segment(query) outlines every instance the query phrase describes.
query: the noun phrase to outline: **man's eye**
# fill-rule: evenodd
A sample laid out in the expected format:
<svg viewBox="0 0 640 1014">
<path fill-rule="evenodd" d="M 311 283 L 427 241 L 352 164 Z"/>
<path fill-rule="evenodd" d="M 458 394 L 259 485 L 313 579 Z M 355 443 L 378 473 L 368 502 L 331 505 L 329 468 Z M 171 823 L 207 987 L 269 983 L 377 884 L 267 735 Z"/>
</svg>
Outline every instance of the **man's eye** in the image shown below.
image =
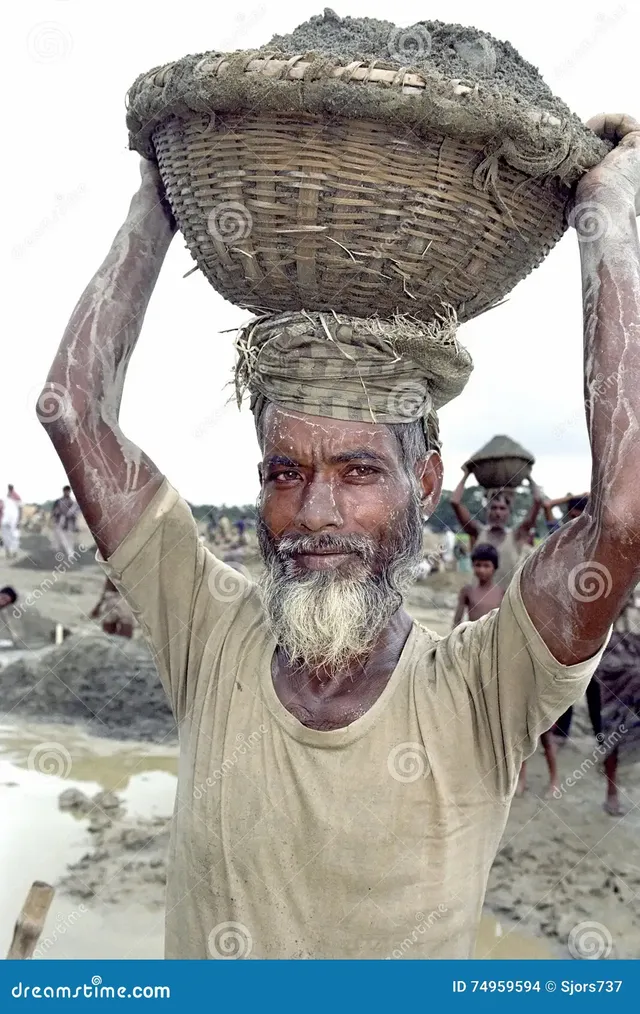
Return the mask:
<svg viewBox="0 0 640 1014">
<path fill-rule="evenodd" d="M 281 470 L 281 471 L 269 473 L 269 481 L 282 482 L 289 482 L 297 480 L 300 477 L 298 472 L 294 470 Z"/>
<path fill-rule="evenodd" d="M 378 469 L 365 465 L 357 465 L 350 468 L 346 475 L 352 477 L 367 477 L 378 474 Z"/>
</svg>

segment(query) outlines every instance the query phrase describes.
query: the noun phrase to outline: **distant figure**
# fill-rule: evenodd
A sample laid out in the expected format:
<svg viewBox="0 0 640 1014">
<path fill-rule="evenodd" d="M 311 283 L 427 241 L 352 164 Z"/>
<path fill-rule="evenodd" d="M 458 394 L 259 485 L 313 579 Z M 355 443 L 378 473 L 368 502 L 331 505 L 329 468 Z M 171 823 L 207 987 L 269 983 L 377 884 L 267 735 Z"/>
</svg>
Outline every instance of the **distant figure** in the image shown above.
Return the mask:
<svg viewBox="0 0 640 1014">
<path fill-rule="evenodd" d="M 6 586 L 0 590 L 0 611 L 9 605 L 14 604 L 17 600 L 18 596 L 15 590 L 11 586 Z"/>
<path fill-rule="evenodd" d="M 91 619 L 102 619 L 102 629 L 106 634 L 132 638 L 135 624 L 133 613 L 114 584 L 110 579 L 106 579 L 104 588 L 100 599 L 90 614 Z"/>
<path fill-rule="evenodd" d="M 247 540 L 245 535 L 246 523 L 245 519 L 241 517 L 235 522 L 235 526 L 237 533 L 238 541 L 238 545 L 241 546 L 246 545 Z"/>
<path fill-rule="evenodd" d="M 583 494 L 579 496 L 569 495 L 552 500 L 543 501 L 543 506 L 545 517 L 547 530 L 549 534 L 559 530 L 562 525 L 579 517 L 586 508 L 588 500 L 588 494 Z M 556 507 L 564 507 L 565 511 L 564 516 L 559 520 L 554 517 L 553 510 Z"/>
<path fill-rule="evenodd" d="M 464 532 L 469 536 L 471 549 L 475 548 L 476 544 L 492 544 L 499 554 L 500 564 L 495 580 L 503 589 L 507 588 L 514 574 L 520 566 L 522 550 L 528 539 L 530 530 L 535 523 L 542 499 L 541 491 L 530 477 L 529 481 L 533 498 L 531 508 L 527 516 L 520 525 L 514 528 L 508 526 L 511 519 L 511 504 L 506 493 L 498 492 L 491 496 L 486 507 L 486 525 L 472 517 L 470 511 L 461 501 L 467 479 L 470 473 L 467 467 L 463 465 L 463 477 L 451 496 L 450 503 Z"/>
<path fill-rule="evenodd" d="M 7 493 L 4 500 L 0 502 L 0 532 L 7 559 L 12 559 L 16 557 L 19 548 L 20 536 L 20 526 L 22 507 L 22 501 L 12 485 L 8 484 Z"/>
<path fill-rule="evenodd" d="M 500 606 L 505 593 L 503 589 L 495 583 L 495 576 L 499 568 L 499 556 L 494 546 L 487 544 L 475 546 L 471 554 L 472 567 L 477 581 L 476 585 L 468 584 L 461 589 L 453 623 L 454 628 L 462 621 L 466 612 L 470 621 L 476 620 Z"/>
<path fill-rule="evenodd" d="M 218 530 L 222 543 L 225 544 L 231 542 L 232 534 L 232 529 L 230 520 L 226 515 L 222 515 L 219 520 L 218 525 Z"/>
<path fill-rule="evenodd" d="M 69 563 L 73 562 L 75 551 L 75 535 L 77 531 L 77 520 L 79 509 L 77 504 L 71 495 L 71 486 L 65 485 L 62 491 L 63 496 L 55 501 L 51 510 L 52 530 L 52 540 L 55 551 L 61 552 Z"/>
</svg>

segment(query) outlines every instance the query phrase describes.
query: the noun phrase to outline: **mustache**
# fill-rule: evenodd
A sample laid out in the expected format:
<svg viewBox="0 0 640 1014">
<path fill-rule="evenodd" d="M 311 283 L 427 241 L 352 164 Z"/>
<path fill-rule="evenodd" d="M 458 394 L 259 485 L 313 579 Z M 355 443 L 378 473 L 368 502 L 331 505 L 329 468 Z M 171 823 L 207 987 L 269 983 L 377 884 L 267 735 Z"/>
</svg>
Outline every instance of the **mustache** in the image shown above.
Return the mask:
<svg viewBox="0 0 640 1014">
<path fill-rule="evenodd" d="M 298 535 L 291 534 L 283 537 L 275 544 L 275 550 L 278 556 L 285 559 L 290 559 L 299 554 L 309 554 L 327 552 L 358 555 L 366 563 L 370 563 L 374 560 L 376 552 L 376 544 L 372 538 L 362 535 L 343 535 L 324 533 L 316 536 Z"/>
</svg>

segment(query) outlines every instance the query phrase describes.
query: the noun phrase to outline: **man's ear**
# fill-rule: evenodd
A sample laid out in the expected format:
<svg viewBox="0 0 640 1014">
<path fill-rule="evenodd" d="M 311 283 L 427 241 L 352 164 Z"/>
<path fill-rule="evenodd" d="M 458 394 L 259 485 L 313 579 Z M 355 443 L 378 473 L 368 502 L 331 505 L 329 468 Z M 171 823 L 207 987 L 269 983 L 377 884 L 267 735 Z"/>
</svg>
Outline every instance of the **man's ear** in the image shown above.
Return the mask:
<svg viewBox="0 0 640 1014">
<path fill-rule="evenodd" d="M 443 464 L 439 453 L 435 451 L 429 451 L 427 456 L 416 464 L 415 470 L 417 478 L 422 490 L 422 505 L 423 515 L 427 518 L 435 511 L 441 495 L 443 480 Z"/>
</svg>

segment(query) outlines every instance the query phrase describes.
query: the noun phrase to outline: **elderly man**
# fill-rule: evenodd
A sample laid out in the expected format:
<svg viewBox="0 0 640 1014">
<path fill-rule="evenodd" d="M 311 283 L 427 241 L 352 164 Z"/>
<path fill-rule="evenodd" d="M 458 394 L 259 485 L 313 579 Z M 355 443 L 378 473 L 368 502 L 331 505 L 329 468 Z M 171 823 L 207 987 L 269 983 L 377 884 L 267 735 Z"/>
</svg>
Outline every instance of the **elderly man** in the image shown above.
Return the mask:
<svg viewBox="0 0 640 1014">
<path fill-rule="evenodd" d="M 168 877 L 166 954 L 172 958 L 382 958 L 399 954 L 417 958 L 471 957 L 490 867 L 500 842 L 522 759 L 533 751 L 538 734 L 581 695 L 600 657 L 613 620 L 640 574 L 639 441 L 629 438 L 640 422 L 640 272 L 633 202 L 640 191 L 640 124 L 622 118 L 601 120 L 599 130 L 621 143 L 580 185 L 578 199 L 605 208 L 612 226 L 601 238 L 582 244 L 587 391 L 601 373 L 616 379 L 588 407 L 595 491 L 585 515 L 533 553 L 497 610 L 440 638 L 410 620 L 401 599 L 421 557 L 421 517 L 435 510 L 443 476 L 433 409 L 462 388 L 470 363 L 455 341 L 426 340 L 404 356 L 368 322 L 347 324 L 332 315 L 296 314 L 252 324 L 252 356 L 243 355 L 238 377 L 249 385 L 262 453 L 259 537 L 266 568 L 258 589 L 203 547 L 189 509 L 152 461 L 126 438 L 117 424 L 124 377 L 158 273 L 175 229 L 157 173 L 149 165 L 110 252 L 76 307 L 49 375 L 49 383 L 68 390 L 64 409 L 47 426 L 105 562 L 105 569 L 139 617 L 180 727 L 181 757 Z M 586 567 L 607 576 L 607 595 L 566 594 L 583 579 Z M 400 421 L 397 395 L 409 383 L 424 394 Z"/>
</svg>

